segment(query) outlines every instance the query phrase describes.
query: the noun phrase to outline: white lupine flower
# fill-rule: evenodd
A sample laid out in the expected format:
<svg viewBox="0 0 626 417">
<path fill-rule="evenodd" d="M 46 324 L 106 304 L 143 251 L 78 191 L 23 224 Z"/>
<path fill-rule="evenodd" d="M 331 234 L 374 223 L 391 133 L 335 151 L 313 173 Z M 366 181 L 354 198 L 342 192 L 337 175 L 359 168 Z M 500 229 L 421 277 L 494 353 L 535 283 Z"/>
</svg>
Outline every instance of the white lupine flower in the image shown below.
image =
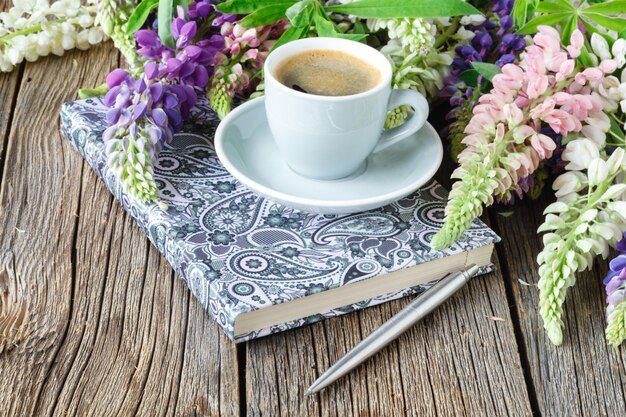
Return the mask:
<svg viewBox="0 0 626 417">
<path fill-rule="evenodd" d="M 0 55 L 0 71 L 5 72 L 9 72 L 13 70 L 14 66 L 5 56 Z"/>
<path fill-rule="evenodd" d="M 570 194 L 579 191 L 587 186 L 587 177 L 580 172 L 576 171 L 569 171 L 557 177 L 553 184 L 553 189 L 555 192 L 555 196 L 559 198 Z"/>
<path fill-rule="evenodd" d="M 92 27 L 88 29 L 89 33 L 88 36 L 88 40 L 91 45 L 94 45 L 99 43 L 103 41 L 104 37 L 104 33 L 98 28 L 94 27 Z"/>
<path fill-rule="evenodd" d="M 616 40 L 613 45 L 611 50 L 614 58 L 617 64 L 617 68 L 623 68 L 626 64 L 626 39 L 619 38 L 621 39 Z"/>
<path fill-rule="evenodd" d="M 102 31 L 94 26 L 94 20 L 97 10 L 95 3 L 90 1 L 85 5 L 79 0 L 58 0 L 51 3 L 47 0 L 16 0 L 13 7 L 7 12 L 0 13 L 0 71 L 9 71 L 24 60 L 33 61 L 41 56 L 45 56 L 50 54 L 63 55 L 66 50 L 75 48 L 86 49 L 91 45 L 102 41 L 104 37 Z M 20 31 L 29 31 L 38 26 L 42 28 L 34 33 L 20 34 Z M 1 39 L 8 35 L 13 35 L 8 40 Z"/>
<path fill-rule="evenodd" d="M 599 128 L 589 125 L 584 125 L 581 131 L 583 137 L 590 139 L 599 149 L 603 148 L 606 140 L 606 132 Z"/>
<path fill-rule="evenodd" d="M 466 15 L 468 16 L 463 16 L 460 20 L 460 24 L 463 25 L 480 25 L 485 21 L 485 17 L 482 15 Z"/>
<path fill-rule="evenodd" d="M 569 210 L 569 206 L 565 203 L 561 201 L 557 201 L 547 206 L 544 211 L 544 214 L 553 213 L 563 213 Z M 544 237 L 544 244 L 545 242 L 545 235 Z"/>
<path fill-rule="evenodd" d="M 427 54 L 432 48 L 436 39 L 436 26 L 426 19 L 418 18 L 399 18 L 395 19 L 368 19 L 367 24 L 368 28 L 373 32 L 380 30 L 387 29 L 390 40 L 399 40 L 403 48 L 406 48 L 409 53 L 417 53 L 421 55 Z"/>
<path fill-rule="evenodd" d="M 606 76 L 602 82 L 598 85 L 597 90 L 599 95 L 603 102 L 603 107 L 605 111 L 612 112 L 618 108 L 618 103 L 622 100 L 621 94 L 619 90 L 620 85 L 620 81 L 616 76 L 610 75 L 612 76 Z"/>
<path fill-rule="evenodd" d="M 588 178 L 590 186 L 595 186 L 605 181 L 609 174 L 609 169 L 607 165 L 607 162 L 600 158 L 592 160 L 589 164 L 588 171 Z"/>
<path fill-rule="evenodd" d="M 460 40 L 464 40 L 468 41 L 472 39 L 475 35 L 474 31 L 466 30 L 464 26 L 460 26 L 456 33 L 453 36 L 454 39 Z"/>
<path fill-rule="evenodd" d="M 94 25 L 94 18 L 90 15 L 86 14 L 82 15 L 78 18 L 78 24 L 83 28 L 88 28 Z"/>
<path fill-rule="evenodd" d="M 626 190 L 626 184 L 615 184 L 611 186 L 610 186 L 608 190 L 603 194 L 602 198 L 606 200 L 613 199 L 620 199 Z"/>
<path fill-rule="evenodd" d="M 607 59 L 611 59 L 612 57 L 611 52 L 609 48 L 608 42 L 600 35 L 594 32 L 591 37 L 591 43 L 592 49 L 594 53 L 601 61 Z"/>
<path fill-rule="evenodd" d="M 571 171 L 577 171 L 585 169 L 589 166 L 590 162 L 598 158 L 599 158 L 599 151 L 597 145 L 592 141 L 586 138 L 574 140 L 568 143 L 562 154 L 562 159 L 570 163 L 564 168 Z"/>
</svg>

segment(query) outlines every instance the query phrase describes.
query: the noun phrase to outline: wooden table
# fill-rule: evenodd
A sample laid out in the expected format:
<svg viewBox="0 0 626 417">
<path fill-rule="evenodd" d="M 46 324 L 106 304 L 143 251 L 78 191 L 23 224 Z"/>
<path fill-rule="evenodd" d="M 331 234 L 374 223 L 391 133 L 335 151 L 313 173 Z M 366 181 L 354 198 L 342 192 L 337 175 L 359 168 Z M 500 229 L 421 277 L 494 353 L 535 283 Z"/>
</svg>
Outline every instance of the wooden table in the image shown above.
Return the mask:
<svg viewBox="0 0 626 417">
<path fill-rule="evenodd" d="M 0 416 L 80 415 L 111 416 L 233 415 L 300 416 L 626 416 L 626 349 L 612 350 L 604 340 L 604 298 L 601 280 L 606 271 L 605 263 L 582 275 L 566 301 L 565 345 L 557 349 L 547 342 L 537 311 L 536 256 L 541 243 L 535 232 L 545 203 L 523 202 L 509 218 L 492 210 L 483 218 L 504 238 L 493 258 L 499 270 L 474 281 L 440 309 L 349 376 L 317 396 L 305 398 L 302 393 L 316 377 L 366 335 L 411 301 L 401 300 L 236 346 L 228 340 L 75 150 L 59 133 L 59 105 L 74 98 L 78 87 L 98 85 L 121 58 L 109 43 L 85 52 L 70 52 L 64 58 L 52 57 L 25 64 L 0 79 Z"/>
</svg>

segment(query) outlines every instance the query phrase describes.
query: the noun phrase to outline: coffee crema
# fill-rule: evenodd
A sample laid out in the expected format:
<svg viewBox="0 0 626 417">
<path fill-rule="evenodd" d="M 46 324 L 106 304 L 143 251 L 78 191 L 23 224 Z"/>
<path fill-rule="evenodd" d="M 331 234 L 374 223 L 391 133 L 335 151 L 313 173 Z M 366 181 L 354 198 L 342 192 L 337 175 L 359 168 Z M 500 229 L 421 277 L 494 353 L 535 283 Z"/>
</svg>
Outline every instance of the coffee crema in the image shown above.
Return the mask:
<svg viewBox="0 0 626 417">
<path fill-rule="evenodd" d="M 326 96 L 346 96 L 368 91 L 377 85 L 381 79 L 380 71 L 372 65 L 347 53 L 341 51 L 320 49 L 302 52 L 285 59 L 276 69 L 275 76 L 278 81 L 289 88 L 311 94 Z"/>
</svg>

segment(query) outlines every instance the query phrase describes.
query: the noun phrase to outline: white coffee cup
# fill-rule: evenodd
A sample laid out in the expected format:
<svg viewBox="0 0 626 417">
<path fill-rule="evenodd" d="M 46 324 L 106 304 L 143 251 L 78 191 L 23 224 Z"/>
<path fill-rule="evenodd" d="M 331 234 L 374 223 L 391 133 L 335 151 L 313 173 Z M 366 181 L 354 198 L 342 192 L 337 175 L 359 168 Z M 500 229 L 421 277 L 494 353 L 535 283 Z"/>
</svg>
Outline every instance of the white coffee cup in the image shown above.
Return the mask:
<svg viewBox="0 0 626 417">
<path fill-rule="evenodd" d="M 424 125 L 429 109 L 426 99 L 418 92 L 411 90 L 391 90 L 392 68 L 386 57 L 374 48 L 358 42 L 343 39 L 318 37 L 298 40 L 282 45 L 269 55 L 264 65 L 265 85 L 265 108 L 270 129 L 280 152 L 292 170 L 305 177 L 322 180 L 333 180 L 346 177 L 362 169 L 369 155 L 380 151 L 412 135 Z M 373 88 L 357 94 L 344 96 L 321 96 L 297 91 L 280 83 L 275 76 L 276 70 L 284 60 L 294 55 L 309 50 L 328 50 L 341 51 L 369 63 L 380 71 L 380 81 Z M 413 116 L 401 126 L 383 131 L 387 112 L 401 105 L 410 105 L 414 110 Z"/>
</svg>

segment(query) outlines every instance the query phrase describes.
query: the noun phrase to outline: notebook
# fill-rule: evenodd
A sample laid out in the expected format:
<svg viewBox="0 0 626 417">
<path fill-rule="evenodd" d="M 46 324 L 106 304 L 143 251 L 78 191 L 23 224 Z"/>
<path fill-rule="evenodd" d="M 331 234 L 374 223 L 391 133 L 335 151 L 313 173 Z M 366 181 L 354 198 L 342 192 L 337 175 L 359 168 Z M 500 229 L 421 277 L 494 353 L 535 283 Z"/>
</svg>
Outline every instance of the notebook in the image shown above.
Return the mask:
<svg viewBox="0 0 626 417">
<path fill-rule="evenodd" d="M 454 246 L 441 252 L 430 250 L 429 242 L 442 224 L 447 192 L 434 180 L 411 195 L 393 204 L 372 211 L 347 215 L 321 215 L 288 208 L 258 196 L 234 179 L 222 166 L 214 150 L 212 139 L 218 120 L 205 99 L 201 99 L 182 133 L 176 134 L 172 144 L 163 149 L 155 166 L 155 179 L 159 187 L 159 199 L 168 206 L 140 203 L 123 192 L 114 174 L 106 165 L 102 135 L 106 125 L 105 116 L 106 108 L 98 98 L 65 103 L 61 111 L 61 130 L 174 269 L 207 311 L 233 341 L 240 342 L 286 330 L 424 291 L 440 278 L 471 263 L 480 265 L 482 274 L 494 268 L 490 262 L 493 246 L 500 238 L 478 219 Z"/>
</svg>

